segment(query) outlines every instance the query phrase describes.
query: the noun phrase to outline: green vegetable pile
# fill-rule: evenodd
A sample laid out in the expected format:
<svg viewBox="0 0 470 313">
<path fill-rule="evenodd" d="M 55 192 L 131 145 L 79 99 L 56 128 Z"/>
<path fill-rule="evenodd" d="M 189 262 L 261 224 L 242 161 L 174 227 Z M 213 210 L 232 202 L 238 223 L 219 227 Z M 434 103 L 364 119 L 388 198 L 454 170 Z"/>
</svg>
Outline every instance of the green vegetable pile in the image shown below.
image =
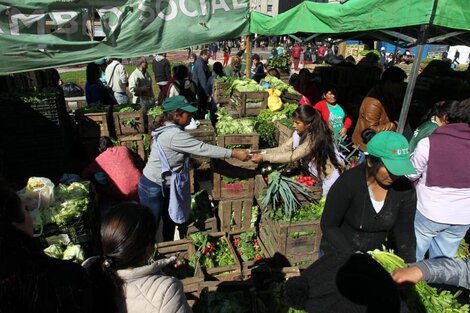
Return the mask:
<svg viewBox="0 0 470 313">
<path fill-rule="evenodd" d="M 294 87 L 284 82 L 276 77 L 269 75 L 264 78 L 264 81 L 269 83 L 272 89 L 273 88 L 279 90 L 282 92 L 286 92 L 291 93 L 296 95 L 300 95 L 294 88 Z"/>
<path fill-rule="evenodd" d="M 285 120 L 292 126 L 292 122 L 291 118 L 293 113 L 299 105 L 296 104 L 284 104 L 283 109 L 279 111 L 273 112 L 269 109 L 265 109 L 261 110 L 259 115 L 256 117 L 255 126 L 255 131 L 260 135 L 261 143 L 262 148 L 268 148 L 275 147 L 277 144 L 275 137 L 276 128 L 274 123 L 277 121 L 281 121 Z"/>
<path fill-rule="evenodd" d="M 235 264 L 234 257 L 231 252 L 227 241 L 222 237 L 218 238 L 211 237 L 206 234 L 199 232 L 197 232 L 189 235 L 193 241 L 196 247 L 197 251 L 193 256 L 195 262 L 199 261 L 199 265 L 200 263 L 203 268 L 223 267 Z"/>
<path fill-rule="evenodd" d="M 227 89 L 226 94 L 230 96 L 233 92 L 235 90 L 239 92 L 255 92 L 264 91 L 264 89 L 255 81 L 251 79 L 235 79 L 232 83 L 232 85 Z"/>
<path fill-rule="evenodd" d="M 161 106 L 155 105 L 148 109 L 147 114 L 149 116 L 155 118 L 163 114 L 163 108 Z"/>
<path fill-rule="evenodd" d="M 83 263 L 84 259 L 84 252 L 80 245 L 71 243 L 67 245 L 60 243 L 55 243 L 43 250 L 49 256 L 57 259 L 68 260 L 79 264 Z"/>
<path fill-rule="evenodd" d="M 469 248 L 469 244 L 466 243 L 464 238 L 460 242 L 458 250 L 456 254 L 455 258 L 458 259 L 470 258 Z"/>
<path fill-rule="evenodd" d="M 262 204 L 265 210 L 271 205 L 271 209 L 275 212 L 282 207 L 284 210 L 284 214 L 286 218 L 291 219 L 301 206 L 301 204 L 296 197 L 293 190 L 295 190 L 306 198 L 311 200 L 311 196 L 309 194 L 309 189 L 291 178 L 281 175 L 280 171 L 274 171 L 268 175 L 269 182 L 266 194 L 262 200 Z"/>
<path fill-rule="evenodd" d="M 249 294 L 242 291 L 236 291 L 232 292 L 209 292 L 204 295 L 204 307 L 207 313 L 248 313 L 252 312 L 252 310 L 250 298 L 251 298 Z"/>
<path fill-rule="evenodd" d="M 320 219 L 322 215 L 326 200 L 326 197 L 324 197 L 317 203 L 311 202 L 302 206 L 296 211 L 294 211 L 290 218 L 284 214 L 281 208 L 276 210 L 272 210 L 267 214 L 271 219 L 279 221 L 290 222 L 312 221 Z"/>
<path fill-rule="evenodd" d="M 460 291 L 452 295 L 448 290 L 440 291 L 430 286 L 425 282 L 422 281 L 417 283 L 414 287 L 419 298 L 414 297 L 412 290 L 407 290 L 405 296 L 408 307 L 410 312 L 437 313 L 447 312 L 452 313 L 469 313 L 469 305 L 462 305 L 457 301 Z M 390 273 L 396 269 L 407 267 L 403 259 L 393 253 L 393 251 L 383 251 L 376 249 L 377 250 L 367 252 Z"/>
<path fill-rule="evenodd" d="M 52 98 L 58 95 L 58 91 L 54 88 L 45 88 L 41 89 L 35 88 L 24 90 L 18 92 L 19 99 L 20 99 L 22 103 L 29 105 L 34 105 L 41 104 L 45 99 Z"/>
<path fill-rule="evenodd" d="M 217 112 L 218 120 L 216 126 L 216 130 L 218 135 L 239 134 L 250 134 L 254 133 L 254 123 L 253 119 L 249 118 L 241 118 L 236 120 L 231 117 L 225 108 L 219 108 Z"/>
<path fill-rule="evenodd" d="M 40 211 L 43 224 L 53 223 L 59 225 L 63 225 L 72 219 L 80 217 L 83 213 L 87 211 L 89 204 L 89 193 L 88 188 L 85 184 L 78 182 L 74 182 L 67 186 L 67 185 L 60 184 L 54 188 L 55 202 L 48 208 L 41 208 Z"/>
<path fill-rule="evenodd" d="M 289 57 L 284 55 L 279 55 L 272 58 L 268 59 L 268 67 L 271 68 L 276 68 L 280 70 L 285 73 L 290 73 L 291 61 Z"/>
<path fill-rule="evenodd" d="M 199 191 L 192 195 L 191 199 L 191 203 L 190 220 L 196 222 L 203 222 L 213 216 L 212 209 L 212 205 L 207 192 L 205 189 Z"/>
<path fill-rule="evenodd" d="M 99 103 L 94 103 L 96 104 L 91 104 L 77 110 L 75 111 L 78 113 L 86 114 L 87 113 L 101 113 L 108 112 L 110 107 L 107 105 L 103 105 Z"/>
</svg>

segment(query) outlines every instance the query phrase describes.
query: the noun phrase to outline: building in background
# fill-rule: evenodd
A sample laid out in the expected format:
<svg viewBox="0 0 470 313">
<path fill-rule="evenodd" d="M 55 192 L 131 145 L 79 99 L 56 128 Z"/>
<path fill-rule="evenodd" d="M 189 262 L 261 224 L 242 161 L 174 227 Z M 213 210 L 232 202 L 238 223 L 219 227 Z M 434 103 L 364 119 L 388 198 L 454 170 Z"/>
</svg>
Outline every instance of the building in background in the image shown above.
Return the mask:
<svg viewBox="0 0 470 313">
<path fill-rule="evenodd" d="M 279 14 L 279 4 L 287 0 L 251 0 L 250 3 L 251 3 L 251 7 L 253 10 L 267 15 L 274 16 Z"/>
</svg>

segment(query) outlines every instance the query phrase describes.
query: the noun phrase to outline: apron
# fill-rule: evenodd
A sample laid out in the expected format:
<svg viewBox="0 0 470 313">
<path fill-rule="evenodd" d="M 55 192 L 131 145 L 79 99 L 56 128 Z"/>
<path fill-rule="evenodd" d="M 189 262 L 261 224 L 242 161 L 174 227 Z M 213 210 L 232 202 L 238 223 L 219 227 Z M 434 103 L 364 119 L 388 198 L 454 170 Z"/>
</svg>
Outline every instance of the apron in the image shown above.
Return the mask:
<svg viewBox="0 0 470 313">
<path fill-rule="evenodd" d="M 171 175 L 169 202 L 169 216 L 176 224 L 182 224 L 188 221 L 189 219 L 191 203 L 191 199 L 189 177 L 189 170 L 190 158 L 186 156 L 181 174 L 172 170 L 164 152 L 157 139 L 156 145 L 158 149 L 162 170 L 162 176 L 163 184 L 165 180 L 164 177 Z M 163 192 L 163 193 L 164 198 L 169 196 Z M 165 188 L 161 189 L 165 191 Z"/>
</svg>

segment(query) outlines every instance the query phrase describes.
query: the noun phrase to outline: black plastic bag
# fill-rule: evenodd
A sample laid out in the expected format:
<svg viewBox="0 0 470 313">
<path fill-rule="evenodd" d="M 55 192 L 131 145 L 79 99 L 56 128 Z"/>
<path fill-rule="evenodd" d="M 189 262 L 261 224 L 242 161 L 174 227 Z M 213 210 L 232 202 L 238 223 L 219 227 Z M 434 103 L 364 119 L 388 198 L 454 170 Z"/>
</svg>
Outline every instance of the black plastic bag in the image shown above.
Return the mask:
<svg viewBox="0 0 470 313">
<path fill-rule="evenodd" d="M 64 86 L 62 86 L 64 93 L 64 97 L 76 97 L 83 96 L 84 94 L 84 92 L 82 88 L 76 84 L 72 82 L 68 82 L 62 85 Z"/>
</svg>

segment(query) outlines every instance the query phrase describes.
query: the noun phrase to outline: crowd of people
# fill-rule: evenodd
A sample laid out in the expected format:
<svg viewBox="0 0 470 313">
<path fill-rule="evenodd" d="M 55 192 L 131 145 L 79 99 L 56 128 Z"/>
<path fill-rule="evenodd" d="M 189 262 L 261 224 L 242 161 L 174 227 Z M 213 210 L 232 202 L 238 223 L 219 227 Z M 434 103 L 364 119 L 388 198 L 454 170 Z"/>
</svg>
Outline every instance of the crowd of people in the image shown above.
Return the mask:
<svg viewBox="0 0 470 313">
<path fill-rule="evenodd" d="M 319 258 L 303 275 L 311 275 L 302 285 L 321 283 L 301 302 L 323 307 L 324 312 L 343 312 L 354 308 L 355 312 L 366 312 L 367 306 L 350 302 L 335 280 L 354 255 L 386 246 L 410 264 L 409 268 L 395 271 L 390 278 L 399 284 L 424 280 L 450 283 L 468 288 L 469 260 L 457 261 L 452 259 L 470 226 L 470 98 L 461 94 L 439 99 L 409 138 L 397 133 L 397 122 L 406 73 L 396 66 L 385 66 L 379 81 L 365 96 L 354 119 L 342 102 L 336 87 L 319 81 L 307 68 L 299 69 L 300 62 L 323 62 L 335 54 L 335 45 L 303 46 L 295 43 L 277 46 L 271 55 L 289 54 L 299 75 L 290 81 L 302 97 L 292 117 L 293 137 L 279 147 L 252 152 L 215 146 L 197 140 L 184 130 L 194 119 L 206 118 L 207 112 L 215 125 L 217 105 L 213 97 L 214 79 L 224 76 L 245 77 L 247 65 L 251 68 L 251 78 L 262 85 L 267 75 L 280 77 L 278 69 L 266 69 L 259 55 L 253 53 L 251 66 L 246 64 L 246 42 L 229 43 L 211 44 L 196 56 L 190 47 L 188 54 L 192 64 L 171 66 L 164 53 L 152 56 L 153 78 L 148 70 L 148 58 L 137 58 L 136 68 L 129 77 L 120 59 L 90 63 L 87 67 L 86 98 L 88 104 L 137 104 L 145 110 L 154 104 L 161 105 L 164 113 L 152 133 L 153 141 L 150 155 L 142 171 L 133 161 L 126 147 L 112 147 L 109 137 L 100 140 L 100 155 L 81 173 L 121 203 L 103 213 L 101 224 L 101 250 L 99 255 L 86 261 L 83 267 L 47 257 L 32 239 L 32 225 L 27 211 L 16 193 L 4 182 L 0 182 L 0 255 L 0 299 L 0 312 L 190 312 L 180 281 L 161 272 L 165 266 L 179 266 L 176 258 L 156 260 L 155 244 L 160 224 L 164 242 L 173 240 L 176 230 L 181 238 L 185 237 L 190 212 L 189 169 L 190 155 L 218 158 L 235 158 L 241 161 L 288 163 L 298 161 L 303 172 L 315 177 L 321 185 L 326 202 L 321 222 L 322 237 Z M 347 160 L 336 142 L 339 137 L 344 142 L 350 140 L 359 153 L 357 166 L 347 170 Z M 214 62 L 211 70 L 208 64 L 211 57 L 216 59 L 219 50 L 223 50 L 223 62 Z M 157 98 L 152 87 L 154 79 L 159 89 Z M 383 64 L 388 56 L 381 50 Z M 232 56 L 232 47 L 239 51 Z M 294 292 L 287 285 L 286 293 Z"/>
</svg>

